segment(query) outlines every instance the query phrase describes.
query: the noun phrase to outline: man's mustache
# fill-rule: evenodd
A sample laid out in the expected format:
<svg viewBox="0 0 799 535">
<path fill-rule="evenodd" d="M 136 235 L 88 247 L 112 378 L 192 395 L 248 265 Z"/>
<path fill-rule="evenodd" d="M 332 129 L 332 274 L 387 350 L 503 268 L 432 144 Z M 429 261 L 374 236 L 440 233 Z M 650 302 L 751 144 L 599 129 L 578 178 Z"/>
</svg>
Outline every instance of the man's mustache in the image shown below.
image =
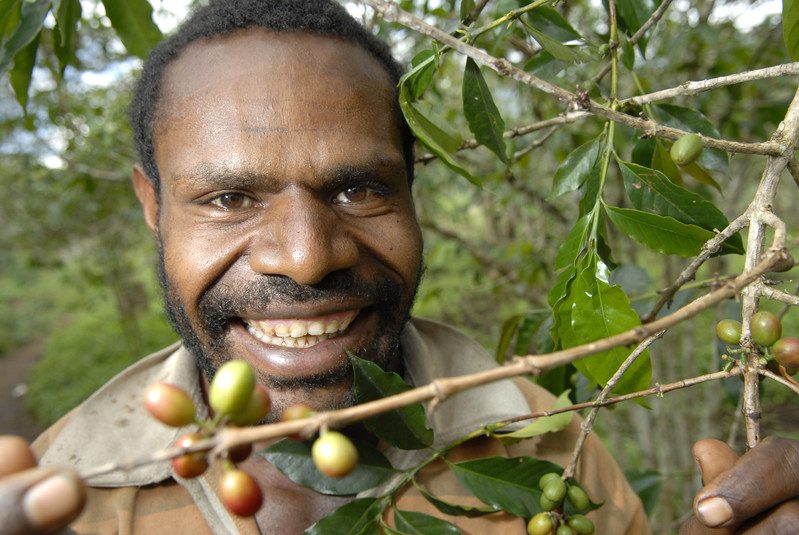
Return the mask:
<svg viewBox="0 0 799 535">
<path fill-rule="evenodd" d="M 316 301 L 321 302 L 330 302 L 355 299 L 372 304 L 381 304 L 398 302 L 403 294 L 403 285 L 387 277 L 369 281 L 358 278 L 350 269 L 329 273 L 322 281 L 313 285 L 303 285 L 286 276 L 276 275 L 262 275 L 246 284 L 234 285 L 220 282 L 209 289 L 201 298 L 199 304 L 199 311 L 207 326 L 216 326 L 232 317 L 239 317 L 257 314 L 272 304 L 290 305 Z"/>
</svg>

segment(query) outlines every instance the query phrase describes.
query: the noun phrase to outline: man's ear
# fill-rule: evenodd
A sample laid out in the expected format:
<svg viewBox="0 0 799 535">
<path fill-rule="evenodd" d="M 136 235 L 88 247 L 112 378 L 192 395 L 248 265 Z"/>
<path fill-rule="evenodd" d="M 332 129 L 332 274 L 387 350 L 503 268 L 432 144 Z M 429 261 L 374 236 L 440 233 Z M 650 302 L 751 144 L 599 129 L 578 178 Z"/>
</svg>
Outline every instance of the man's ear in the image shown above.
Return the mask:
<svg viewBox="0 0 799 535">
<path fill-rule="evenodd" d="M 133 184 L 136 195 L 142 207 L 144 218 L 147 225 L 155 236 L 158 230 L 158 213 L 159 207 L 158 194 L 153 183 L 140 165 L 136 164 L 133 168 Z"/>
</svg>

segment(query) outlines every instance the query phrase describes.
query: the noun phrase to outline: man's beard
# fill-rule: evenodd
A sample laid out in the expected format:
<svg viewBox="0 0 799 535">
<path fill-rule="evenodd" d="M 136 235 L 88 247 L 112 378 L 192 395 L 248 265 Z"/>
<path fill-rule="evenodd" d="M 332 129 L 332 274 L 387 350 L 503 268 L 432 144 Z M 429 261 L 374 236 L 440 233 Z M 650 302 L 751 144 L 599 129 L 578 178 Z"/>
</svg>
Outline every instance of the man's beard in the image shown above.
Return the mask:
<svg viewBox="0 0 799 535">
<path fill-rule="evenodd" d="M 225 362 L 238 356 L 226 353 L 225 341 L 231 322 L 240 318 L 256 316 L 271 303 L 287 305 L 317 301 L 331 302 L 353 298 L 372 304 L 378 318 L 377 336 L 362 348 L 345 348 L 357 356 L 374 362 L 387 370 L 400 371 L 402 366 L 400 351 L 400 334 L 410 316 L 410 312 L 424 267 L 419 266 L 413 288 L 386 277 L 370 281 L 359 280 L 351 269 L 332 272 L 317 284 L 310 286 L 298 284 L 289 277 L 277 275 L 261 275 L 246 284 L 228 284 L 218 281 L 201 296 L 198 305 L 199 325 L 193 326 L 186 310 L 166 272 L 163 244 L 159 239 L 159 280 L 164 294 L 165 312 L 170 322 L 208 380 L 212 380 L 218 367 Z M 271 389 L 311 391 L 338 384 L 353 377 L 348 358 L 342 366 L 317 374 L 295 378 L 277 377 L 256 372 L 260 383 Z M 354 396 L 342 401 L 343 406 L 354 404 Z"/>
</svg>

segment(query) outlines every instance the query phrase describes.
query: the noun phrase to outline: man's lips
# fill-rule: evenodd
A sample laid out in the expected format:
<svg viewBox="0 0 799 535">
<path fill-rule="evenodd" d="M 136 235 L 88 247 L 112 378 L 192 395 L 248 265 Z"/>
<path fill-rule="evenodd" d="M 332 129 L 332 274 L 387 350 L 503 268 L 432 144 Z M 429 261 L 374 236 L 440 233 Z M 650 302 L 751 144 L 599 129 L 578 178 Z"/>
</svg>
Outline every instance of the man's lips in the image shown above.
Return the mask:
<svg viewBox="0 0 799 535">
<path fill-rule="evenodd" d="M 348 310 L 319 316 L 303 318 L 260 319 L 262 320 L 242 318 L 248 332 L 263 343 L 280 347 L 293 348 L 309 348 L 324 340 L 338 336 L 344 333 L 361 310 Z"/>
</svg>

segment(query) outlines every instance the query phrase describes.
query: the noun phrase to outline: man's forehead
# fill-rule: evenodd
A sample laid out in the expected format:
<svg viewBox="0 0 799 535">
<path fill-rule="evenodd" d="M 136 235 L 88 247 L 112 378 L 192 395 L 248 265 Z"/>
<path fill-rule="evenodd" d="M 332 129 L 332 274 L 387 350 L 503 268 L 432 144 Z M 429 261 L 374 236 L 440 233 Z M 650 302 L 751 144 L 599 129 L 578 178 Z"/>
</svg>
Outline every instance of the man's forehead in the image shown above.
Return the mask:
<svg viewBox="0 0 799 535">
<path fill-rule="evenodd" d="M 280 32 L 258 28 L 251 28 L 199 40 L 185 48 L 177 59 L 167 67 L 164 78 L 162 96 L 167 98 L 195 93 L 211 86 L 218 86 L 222 83 L 238 87 L 246 87 L 258 80 L 271 79 L 279 80 L 281 84 L 272 84 L 270 90 L 300 86 L 312 79 L 316 83 L 323 83 L 333 91 L 344 85 L 351 88 L 370 85 L 372 91 L 381 87 L 389 99 L 393 93 L 393 86 L 384 67 L 364 49 L 357 44 L 338 37 L 296 32 Z"/>
</svg>

